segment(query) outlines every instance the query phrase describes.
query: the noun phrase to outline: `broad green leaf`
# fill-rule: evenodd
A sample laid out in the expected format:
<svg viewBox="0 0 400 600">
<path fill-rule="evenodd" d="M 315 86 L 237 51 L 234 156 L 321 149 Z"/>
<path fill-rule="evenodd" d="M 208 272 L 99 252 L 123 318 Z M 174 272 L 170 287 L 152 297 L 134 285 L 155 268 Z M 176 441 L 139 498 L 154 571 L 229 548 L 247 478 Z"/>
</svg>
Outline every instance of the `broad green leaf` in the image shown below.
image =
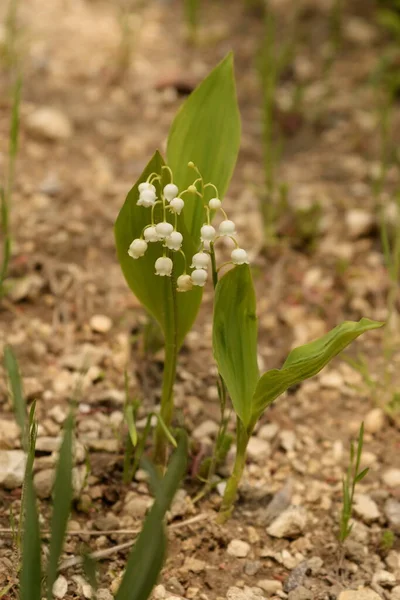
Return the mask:
<svg viewBox="0 0 400 600">
<path fill-rule="evenodd" d="M 202 292 L 199 287 L 185 293 L 176 293 L 176 278 L 183 272 L 184 264 L 183 256 L 179 253 L 169 253 L 174 262 L 173 277 L 166 277 L 156 276 L 154 266 L 156 261 L 162 254 L 162 248 L 161 243 L 153 243 L 149 244 L 145 255 L 138 259 L 132 259 L 128 254 L 128 249 L 133 239 L 140 237 L 145 226 L 151 224 L 151 209 L 136 205 L 139 196 L 138 185 L 152 173 L 161 174 L 163 163 L 161 156 L 157 151 L 140 177 L 129 193 L 115 223 L 115 236 L 118 259 L 127 283 L 135 295 L 159 323 L 166 339 L 166 343 L 175 344 L 180 348 L 186 334 L 193 324 L 201 302 Z M 197 250 L 192 239 L 188 235 L 181 215 L 178 219 L 178 228 L 185 239 L 182 247 L 190 267 L 190 259 Z M 158 198 L 160 195 L 160 186 L 155 182 Z M 160 220 L 160 214 L 156 212 L 156 219 Z M 172 221 L 169 215 L 168 220 Z"/>
<path fill-rule="evenodd" d="M 231 178 L 236 161 L 240 143 L 240 117 L 237 102 L 233 68 L 233 56 L 229 54 L 204 80 L 187 99 L 176 116 L 169 133 L 167 149 L 167 161 L 174 174 L 174 180 L 180 190 L 185 189 L 193 182 L 196 175 L 193 170 L 187 167 L 189 161 L 193 161 L 200 171 L 205 183 L 210 182 L 217 186 L 221 199 L 225 193 Z M 199 230 L 204 221 L 203 209 L 198 196 L 186 194 L 185 199 L 184 219 L 188 230 L 195 239 L 199 240 Z"/>
<path fill-rule="evenodd" d="M 224 275 L 217 284 L 215 298 L 213 328 L 213 352 L 220 372 L 230 395 L 235 411 L 246 428 L 252 417 L 252 400 L 259 377 L 259 372 L 257 362 L 257 334 L 256 303 L 254 290 L 249 265 L 241 265 L 234 268 Z"/>
<path fill-rule="evenodd" d="M 13 402 L 15 417 L 18 425 L 21 431 L 21 442 L 24 449 L 26 452 L 28 449 L 27 432 L 27 410 L 22 388 L 22 381 L 17 361 L 15 355 L 11 346 L 7 345 L 4 350 L 4 363 L 11 391 Z"/>
<path fill-rule="evenodd" d="M 381 327 L 382 323 L 363 318 L 358 322 L 347 321 L 336 327 L 328 333 L 315 341 L 299 347 L 290 352 L 282 368 L 269 371 L 260 378 L 253 398 L 252 415 L 252 426 L 254 426 L 258 419 L 267 407 L 280 395 L 290 387 L 317 374 L 323 368 L 339 353 L 360 335 L 367 331 Z"/>
<path fill-rule="evenodd" d="M 39 524 L 36 502 L 36 498 L 32 478 L 32 470 L 26 473 L 24 496 L 25 494 L 24 503 L 25 510 L 24 529 L 22 551 L 22 563 L 20 581 L 20 600 L 41 600 L 41 546 Z"/>
<path fill-rule="evenodd" d="M 59 558 L 62 552 L 67 525 L 71 509 L 71 505 L 73 496 L 72 477 L 73 460 L 72 453 L 72 444 L 74 421 L 72 409 L 65 422 L 63 439 L 59 453 L 59 457 L 56 472 L 53 494 L 53 509 L 51 523 L 51 535 L 47 575 L 47 599 L 51 600 L 53 596 L 52 592 L 52 588 L 57 576 Z"/>
<path fill-rule="evenodd" d="M 162 568 L 166 551 L 166 538 L 164 526 L 164 517 L 172 501 L 186 470 L 187 458 L 187 440 L 186 435 L 182 434 L 177 448 L 174 452 L 164 478 L 159 482 L 155 482 L 156 494 L 152 508 L 146 518 L 141 532 L 129 557 L 125 573 L 118 591 L 115 600 L 147 600 Z"/>
</svg>

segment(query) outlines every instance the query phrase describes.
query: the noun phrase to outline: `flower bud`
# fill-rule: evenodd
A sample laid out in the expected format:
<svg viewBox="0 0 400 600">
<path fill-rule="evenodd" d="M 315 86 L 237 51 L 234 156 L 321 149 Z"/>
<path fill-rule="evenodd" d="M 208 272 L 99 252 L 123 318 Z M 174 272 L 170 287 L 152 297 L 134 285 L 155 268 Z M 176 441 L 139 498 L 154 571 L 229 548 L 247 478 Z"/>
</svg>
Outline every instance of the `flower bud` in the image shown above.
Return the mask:
<svg viewBox="0 0 400 600">
<path fill-rule="evenodd" d="M 207 279 L 207 271 L 203 269 L 195 269 L 191 274 L 192 284 L 198 286 L 203 287 Z"/>
<path fill-rule="evenodd" d="M 193 286 L 193 282 L 191 276 L 187 274 L 183 274 L 178 277 L 177 282 L 177 291 L 180 292 L 184 292 L 189 291 L 191 290 Z"/>
<path fill-rule="evenodd" d="M 144 182 L 140 183 L 138 187 L 139 193 L 141 193 L 146 190 L 150 190 L 156 193 L 156 189 L 155 186 L 146 181 L 147 182 Z"/>
<path fill-rule="evenodd" d="M 218 210 L 221 206 L 221 200 L 218 198 L 211 198 L 208 204 L 210 209 L 213 210 Z"/>
<path fill-rule="evenodd" d="M 182 210 L 184 207 L 184 200 L 178 197 L 176 197 L 172 199 L 170 203 L 170 207 L 173 213 L 180 215 Z"/>
<path fill-rule="evenodd" d="M 164 221 L 159 223 L 155 226 L 156 232 L 159 240 L 165 239 L 167 237 L 172 233 L 174 229 L 172 224 L 169 223 Z"/>
<path fill-rule="evenodd" d="M 155 242 L 159 241 L 159 238 L 155 227 L 153 226 L 149 226 L 151 227 L 147 227 L 144 231 L 144 237 L 147 242 Z"/>
<path fill-rule="evenodd" d="M 130 256 L 135 259 L 142 257 L 145 253 L 147 249 L 147 244 L 145 240 L 139 239 L 135 239 L 130 245 L 128 251 L 129 256 Z"/>
<path fill-rule="evenodd" d="M 140 193 L 139 199 L 137 204 L 146 207 L 150 207 L 154 205 L 156 201 L 156 192 L 150 189 L 146 189 Z"/>
<path fill-rule="evenodd" d="M 170 249 L 176 251 L 180 249 L 182 244 L 183 238 L 183 237 L 181 233 L 177 231 L 173 231 L 169 236 L 165 238 L 165 246 Z"/>
<path fill-rule="evenodd" d="M 212 242 L 215 238 L 216 232 L 213 226 L 205 224 L 201 227 L 200 234 L 201 232 L 201 240 L 204 242 Z"/>
<path fill-rule="evenodd" d="M 161 257 L 156 260 L 155 265 L 155 270 L 156 268 L 155 274 L 161 276 L 171 276 L 172 271 L 173 267 L 173 263 L 171 259 L 167 257 Z"/>
<path fill-rule="evenodd" d="M 228 236 L 236 234 L 236 228 L 234 222 L 230 220 L 225 220 L 220 223 L 219 227 L 219 231 L 220 235 L 228 235 Z"/>
<path fill-rule="evenodd" d="M 210 257 L 208 253 L 204 252 L 199 252 L 194 255 L 193 254 L 191 267 L 197 269 L 207 269 L 209 265 L 210 261 Z"/>
<path fill-rule="evenodd" d="M 232 251 L 231 255 L 231 259 L 234 264 L 240 265 L 245 264 L 249 264 L 248 256 L 246 251 L 241 248 L 237 248 Z"/>
<path fill-rule="evenodd" d="M 168 184 L 164 187 L 163 192 L 165 199 L 169 202 L 174 198 L 177 196 L 179 191 L 177 186 L 175 184 L 171 183 L 169 184 Z"/>
</svg>

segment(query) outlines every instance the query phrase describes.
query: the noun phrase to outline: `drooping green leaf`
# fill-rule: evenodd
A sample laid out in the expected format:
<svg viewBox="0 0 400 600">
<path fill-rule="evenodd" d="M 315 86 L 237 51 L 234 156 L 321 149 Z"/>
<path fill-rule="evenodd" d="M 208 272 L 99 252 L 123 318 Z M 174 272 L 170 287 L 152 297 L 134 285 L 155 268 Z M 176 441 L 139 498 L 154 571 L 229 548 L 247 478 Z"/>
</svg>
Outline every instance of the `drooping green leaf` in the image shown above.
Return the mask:
<svg viewBox="0 0 400 600">
<path fill-rule="evenodd" d="M 39 524 L 36 502 L 36 498 L 32 478 L 32 470 L 26 473 L 24 496 L 25 494 L 24 503 L 25 513 L 22 552 L 22 563 L 20 581 L 20 600 L 41 600 L 41 546 Z"/>
<path fill-rule="evenodd" d="M 65 422 L 63 439 L 59 453 L 59 457 L 56 471 L 53 495 L 53 511 L 51 521 L 51 535 L 47 575 L 47 599 L 51 600 L 53 596 L 52 592 L 52 588 L 57 576 L 59 558 L 62 552 L 67 525 L 71 509 L 71 505 L 73 496 L 72 477 L 73 460 L 72 443 L 73 437 L 74 419 L 72 409 Z"/>
<path fill-rule="evenodd" d="M 323 368 L 338 354 L 354 340 L 364 332 L 381 327 L 382 323 L 363 318 L 358 322 L 347 321 L 336 327 L 328 333 L 315 341 L 299 347 L 290 352 L 282 368 L 269 371 L 260 378 L 253 398 L 252 417 L 253 426 L 267 407 L 280 395 L 290 387 L 317 374 Z"/>
<path fill-rule="evenodd" d="M 167 343 L 181 345 L 186 334 L 192 326 L 200 305 L 202 294 L 201 288 L 197 287 L 186 293 L 176 293 L 176 279 L 184 270 L 184 257 L 179 253 L 169 253 L 174 262 L 173 277 L 163 277 L 155 275 L 155 262 L 162 254 L 162 248 L 161 243 L 153 243 L 149 244 L 145 255 L 138 259 L 131 258 L 128 254 L 128 248 L 133 240 L 140 237 L 145 227 L 151 223 L 151 209 L 136 205 L 139 196 L 138 184 L 146 180 L 151 173 L 162 174 L 163 159 L 157 151 L 140 177 L 129 193 L 115 223 L 115 236 L 118 259 L 127 283 L 135 295 L 161 326 Z M 182 234 L 184 238 L 182 249 L 189 261 L 197 249 L 187 232 L 181 215 L 178 219 L 178 229 Z M 157 196 L 160 197 L 160 187 L 158 182 L 153 182 L 157 189 Z M 156 221 L 162 220 L 160 213 L 156 211 Z M 167 215 L 167 219 L 172 222 L 171 217 Z"/>
<path fill-rule="evenodd" d="M 187 167 L 189 161 L 193 161 L 200 171 L 205 182 L 211 182 L 217 187 L 221 198 L 225 194 L 235 166 L 240 143 L 240 118 L 237 102 L 233 68 L 233 56 L 229 54 L 204 80 L 187 99 L 176 116 L 170 130 L 167 148 L 167 161 L 174 174 L 174 180 L 180 190 L 185 189 L 194 181 L 195 172 Z M 184 219 L 189 232 L 198 241 L 200 228 L 204 221 L 203 210 L 197 196 L 185 195 Z"/>
<path fill-rule="evenodd" d="M 18 425 L 21 431 L 21 442 L 24 449 L 26 452 L 28 450 L 27 429 L 27 410 L 22 388 L 22 381 L 17 361 L 15 355 L 11 346 L 7 345 L 4 350 L 4 360 L 5 368 L 9 383 L 13 402 L 15 417 Z"/>
<path fill-rule="evenodd" d="M 215 298 L 213 328 L 213 351 L 218 367 L 229 393 L 236 413 L 246 429 L 252 417 L 252 400 L 259 377 L 259 372 L 257 362 L 257 327 L 255 295 L 249 265 L 241 265 L 234 268 L 224 275 L 217 284 Z"/>
<path fill-rule="evenodd" d="M 173 454 L 165 476 L 160 482 L 155 482 L 156 494 L 152 508 L 146 518 L 141 532 L 129 557 L 125 573 L 118 591 L 115 600 L 147 600 L 158 577 L 164 561 L 166 549 L 166 537 L 164 527 L 164 516 L 170 505 L 186 470 L 187 458 L 187 440 L 186 435 L 182 434 L 177 447 Z"/>
</svg>

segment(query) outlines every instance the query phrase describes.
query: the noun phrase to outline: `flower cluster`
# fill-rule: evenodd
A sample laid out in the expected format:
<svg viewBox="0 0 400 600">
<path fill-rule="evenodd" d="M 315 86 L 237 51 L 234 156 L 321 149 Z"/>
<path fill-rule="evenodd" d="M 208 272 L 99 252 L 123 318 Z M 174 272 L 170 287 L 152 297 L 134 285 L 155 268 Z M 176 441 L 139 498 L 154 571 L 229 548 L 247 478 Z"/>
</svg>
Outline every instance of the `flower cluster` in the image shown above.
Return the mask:
<svg viewBox="0 0 400 600">
<path fill-rule="evenodd" d="M 164 253 L 155 261 L 155 275 L 171 277 L 173 271 L 174 263 L 168 251 L 179 252 L 183 257 L 185 267 L 182 274 L 177 277 L 177 291 L 184 292 L 191 290 L 193 286 L 203 287 L 207 281 L 208 269 L 211 263 L 210 253 L 213 249 L 213 245 L 220 237 L 230 237 L 235 246 L 231 253 L 231 263 L 239 265 L 248 263 L 247 251 L 239 247 L 235 237 L 236 233 L 236 227 L 234 222 L 228 219 L 218 195 L 218 191 L 212 183 L 204 184 L 201 175 L 193 163 L 189 163 L 189 167 L 193 167 L 199 176 L 194 183 L 180 193 L 177 186 L 173 182 L 172 171 L 167 167 L 162 167 L 170 172 L 171 182 L 164 186 L 160 199 L 157 199 L 157 192 L 154 182 L 161 180 L 161 176 L 154 173 L 150 175 L 147 181 L 138 185 L 139 195 L 137 205 L 146 208 L 151 208 L 151 223 L 145 227 L 140 238 L 134 239 L 128 248 L 128 254 L 134 259 L 138 259 L 146 253 L 149 243 L 162 243 Z M 205 222 L 202 226 L 200 232 L 201 245 L 197 253 L 193 255 L 190 266 L 191 274 L 187 274 L 186 256 L 182 249 L 183 236 L 177 229 L 177 219 L 184 208 L 185 203 L 182 196 L 187 193 L 197 194 L 201 199 L 205 215 Z M 223 219 L 219 226 L 217 231 L 211 223 L 211 216 L 218 211 L 222 212 Z M 211 186 L 216 193 L 216 197 L 211 198 L 208 203 L 204 203 L 204 189 Z M 155 223 L 155 208 L 158 204 L 162 208 L 163 220 Z M 167 220 L 167 210 L 172 216 L 173 224 Z M 201 189 L 199 192 L 197 183 Z"/>
</svg>

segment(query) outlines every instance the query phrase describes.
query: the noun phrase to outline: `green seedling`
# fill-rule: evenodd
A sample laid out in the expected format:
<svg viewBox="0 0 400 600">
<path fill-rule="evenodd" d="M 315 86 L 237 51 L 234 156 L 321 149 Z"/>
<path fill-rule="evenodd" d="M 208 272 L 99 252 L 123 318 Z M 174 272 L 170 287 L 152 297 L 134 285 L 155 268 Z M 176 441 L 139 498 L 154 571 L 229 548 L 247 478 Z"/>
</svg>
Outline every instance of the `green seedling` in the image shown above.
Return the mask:
<svg viewBox="0 0 400 600">
<path fill-rule="evenodd" d="M 369 469 L 367 468 L 360 470 L 360 466 L 363 447 L 364 425 L 362 422 L 359 432 L 356 450 L 354 443 L 351 441 L 350 452 L 350 463 L 346 475 L 343 479 L 342 490 L 343 488 L 343 501 L 340 519 L 339 534 L 338 538 L 341 545 L 346 541 L 350 534 L 353 526 L 350 522 L 352 516 L 354 497 L 356 486 L 367 474 Z"/>
</svg>

